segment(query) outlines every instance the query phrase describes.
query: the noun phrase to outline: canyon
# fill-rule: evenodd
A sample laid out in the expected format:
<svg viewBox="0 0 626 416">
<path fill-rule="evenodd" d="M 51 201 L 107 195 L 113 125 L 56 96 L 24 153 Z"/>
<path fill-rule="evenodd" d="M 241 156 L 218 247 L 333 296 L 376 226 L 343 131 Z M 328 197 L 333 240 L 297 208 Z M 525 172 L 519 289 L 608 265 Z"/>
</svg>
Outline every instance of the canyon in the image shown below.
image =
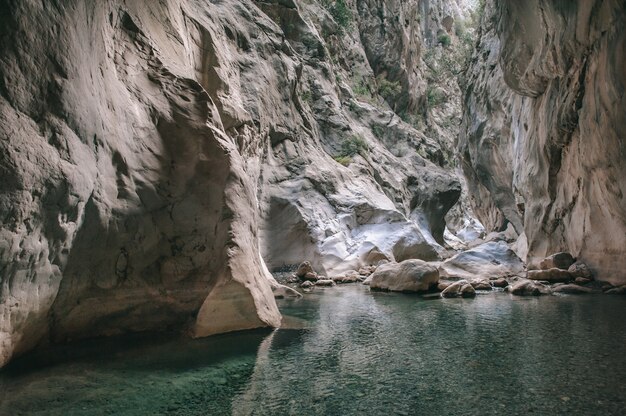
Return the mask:
<svg viewBox="0 0 626 416">
<path fill-rule="evenodd" d="M 154 331 L 184 333 L 194 338 L 244 329 L 282 325 L 275 297 L 299 295 L 271 273 L 290 272 L 306 259 L 318 274 L 332 278 L 382 262 L 431 262 L 444 277 L 463 277 L 484 273 L 501 259 L 522 279 L 550 254 L 567 251 L 590 267 L 596 280 L 617 287 L 626 285 L 626 122 L 624 89 L 626 85 L 626 5 L 620 0 L 597 0 L 574 3 L 552 0 L 486 2 L 429 0 L 297 0 L 31 1 L 2 1 L 0 12 L 0 366 L 33 348 L 85 338 Z M 473 269 L 475 258 L 487 259 Z"/>
</svg>

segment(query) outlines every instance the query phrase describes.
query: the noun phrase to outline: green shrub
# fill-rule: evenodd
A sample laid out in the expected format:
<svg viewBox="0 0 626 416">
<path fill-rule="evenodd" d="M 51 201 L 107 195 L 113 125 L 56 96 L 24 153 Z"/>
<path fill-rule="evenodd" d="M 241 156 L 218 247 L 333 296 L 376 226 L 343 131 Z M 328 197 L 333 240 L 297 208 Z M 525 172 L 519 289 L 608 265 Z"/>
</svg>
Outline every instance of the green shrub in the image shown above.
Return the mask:
<svg viewBox="0 0 626 416">
<path fill-rule="evenodd" d="M 368 88 L 364 81 L 360 81 L 358 84 L 353 86 L 353 91 L 357 96 L 364 97 L 370 96 L 370 93 Z"/>
<path fill-rule="evenodd" d="M 427 90 L 427 99 L 429 107 L 432 108 L 442 104 L 446 102 L 447 98 L 445 94 L 438 89 L 429 86 Z"/>
<path fill-rule="evenodd" d="M 333 2 L 329 0 L 324 0 L 323 4 L 339 27 L 339 31 L 342 33 L 350 26 L 352 19 L 352 13 L 347 5 L 345 0 L 337 0 Z"/>
<path fill-rule="evenodd" d="M 419 113 L 415 113 L 406 111 L 402 111 L 399 115 L 404 122 L 421 131 L 425 127 L 426 121 L 423 114 Z"/>
<path fill-rule="evenodd" d="M 384 98 L 388 100 L 394 98 L 401 93 L 401 87 L 398 81 L 393 82 L 386 79 L 382 77 L 377 78 L 378 84 L 378 93 Z"/>
<path fill-rule="evenodd" d="M 458 37 L 462 37 L 467 34 L 467 29 L 464 21 L 462 20 L 456 20 L 454 24 L 455 32 L 455 33 Z"/>
<path fill-rule="evenodd" d="M 367 153 L 369 149 L 366 142 L 360 136 L 354 135 L 344 139 L 341 145 L 341 153 L 337 156 L 344 157 L 351 157 L 359 154 L 363 155 Z"/>
<path fill-rule="evenodd" d="M 348 156 L 335 156 L 333 159 L 337 162 L 343 165 L 343 166 L 347 166 L 352 162 L 352 158 Z"/>
<path fill-rule="evenodd" d="M 438 42 L 444 46 L 445 47 L 447 47 L 451 45 L 451 38 L 447 33 L 446 35 L 445 33 L 438 36 Z"/>
<path fill-rule="evenodd" d="M 371 128 L 372 131 L 375 137 L 379 138 L 379 139 L 383 137 L 385 132 L 385 128 L 383 126 L 379 125 L 373 125 Z"/>
<path fill-rule="evenodd" d="M 312 95 L 310 91 L 308 90 L 306 90 L 301 93 L 301 97 L 302 101 L 309 103 L 312 101 Z"/>
</svg>

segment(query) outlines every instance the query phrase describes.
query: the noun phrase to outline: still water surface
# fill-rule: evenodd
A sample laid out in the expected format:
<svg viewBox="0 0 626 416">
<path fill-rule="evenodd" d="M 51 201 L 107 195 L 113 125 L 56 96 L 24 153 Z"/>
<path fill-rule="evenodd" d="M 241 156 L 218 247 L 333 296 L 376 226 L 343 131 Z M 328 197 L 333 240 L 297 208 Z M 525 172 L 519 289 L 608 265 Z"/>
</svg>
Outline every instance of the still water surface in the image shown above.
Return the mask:
<svg viewBox="0 0 626 416">
<path fill-rule="evenodd" d="M 474 299 L 425 300 L 408 294 L 372 293 L 362 285 L 317 290 L 300 300 L 279 300 L 288 328 L 275 331 L 255 331 L 225 335 L 199 340 L 115 340 L 93 341 L 30 356 L 0 374 L 0 415 L 373 415 L 626 415 L 626 297 L 597 295 L 529 298 L 515 298 L 503 293 L 483 294 Z"/>
</svg>

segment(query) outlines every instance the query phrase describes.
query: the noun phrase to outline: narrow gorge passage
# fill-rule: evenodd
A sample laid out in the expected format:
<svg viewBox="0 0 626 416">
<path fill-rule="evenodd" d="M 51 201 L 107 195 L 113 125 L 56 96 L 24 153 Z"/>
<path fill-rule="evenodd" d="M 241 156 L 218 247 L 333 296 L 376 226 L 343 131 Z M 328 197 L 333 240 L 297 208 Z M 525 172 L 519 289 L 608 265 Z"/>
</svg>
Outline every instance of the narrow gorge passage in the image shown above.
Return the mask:
<svg viewBox="0 0 626 416">
<path fill-rule="evenodd" d="M 626 4 L 621 0 L 160 0 L 0 0 L 0 368 L 0 414 L 528 414 L 622 414 L 624 407 L 626 326 L 618 320 L 626 302 Z M 124 374 L 155 384 L 154 392 L 124 382 Z"/>
</svg>

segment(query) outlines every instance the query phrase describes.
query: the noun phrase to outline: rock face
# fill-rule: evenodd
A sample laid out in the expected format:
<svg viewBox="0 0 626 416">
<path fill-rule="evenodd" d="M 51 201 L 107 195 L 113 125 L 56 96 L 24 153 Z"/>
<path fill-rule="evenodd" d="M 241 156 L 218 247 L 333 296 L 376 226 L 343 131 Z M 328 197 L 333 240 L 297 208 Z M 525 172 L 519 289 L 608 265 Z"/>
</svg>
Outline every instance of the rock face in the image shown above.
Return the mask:
<svg viewBox="0 0 626 416">
<path fill-rule="evenodd" d="M 458 144 L 475 212 L 488 230 L 501 230 L 510 222 L 520 235 L 524 244 L 519 253 L 532 265 L 553 252 L 567 251 L 586 262 L 600 279 L 617 284 L 626 282 L 626 163 L 626 96 L 622 93 L 626 87 L 626 3 L 619 0 L 574 2 L 509 0 L 499 2 L 487 1 L 478 48 L 474 55 L 470 71 L 462 134 Z"/>
<path fill-rule="evenodd" d="M 438 259 L 444 250 L 445 215 L 461 194 L 461 187 L 438 142 L 401 119 L 398 114 L 416 109 L 427 98 L 421 52 L 435 45 L 433 34 L 445 16 L 463 13 L 460 0 L 451 10 L 442 10 L 444 2 L 348 1 L 348 21 L 342 20 L 330 2 L 226 0 L 215 3 L 192 0 L 86 2 L 53 0 L 44 2 L 2 2 L 0 10 L 0 364 L 40 343 L 135 331 L 184 330 L 196 336 L 281 323 L 271 290 L 278 287 L 266 267 L 297 264 L 310 258 L 314 269 L 327 276 L 383 260 Z"/>
<path fill-rule="evenodd" d="M 369 282 L 370 288 L 376 290 L 385 290 L 403 292 L 421 292 L 426 291 L 437 284 L 439 277 L 439 273 L 437 267 L 420 260 L 407 260 L 400 263 L 389 263 L 381 266 L 368 278 Z"/>
<path fill-rule="evenodd" d="M 232 6 L 211 10 L 193 1 L 171 4 L 147 2 L 96 2 L 41 2 L 4 2 L 1 7 L 0 92 L 0 262 L 0 364 L 41 342 L 137 331 L 186 329 L 196 336 L 280 324 L 280 316 L 272 295 L 271 278 L 260 257 L 256 229 L 258 218 L 255 181 L 259 168 L 251 161 L 261 151 L 262 143 L 250 128 L 273 114 L 249 115 L 243 108 L 240 85 L 250 85 L 246 78 L 252 76 L 235 63 L 237 49 L 264 47 L 266 40 L 250 38 L 250 32 L 261 33 L 250 13 L 270 26 L 270 18 Z M 249 95 L 249 108 L 261 103 L 256 95 Z"/>
<path fill-rule="evenodd" d="M 409 259 L 437 260 L 443 252 L 446 213 L 459 199 L 461 186 L 451 166 L 444 164 L 442 145 L 399 116 L 415 112 L 425 99 L 427 87 L 422 62 L 423 52 L 434 45 L 428 36 L 444 16 L 442 1 L 428 5 L 416 0 L 387 2 L 360 0 L 345 2 L 347 14 L 338 20 L 336 2 L 258 2 L 259 7 L 284 30 L 283 48 L 290 50 L 291 71 L 275 85 L 285 94 L 269 103 L 278 106 L 275 125 L 270 125 L 262 159 L 259 198 L 262 218 L 261 229 L 261 252 L 271 270 L 309 259 L 317 272 L 331 277 L 385 259 L 398 262 Z"/>
</svg>

